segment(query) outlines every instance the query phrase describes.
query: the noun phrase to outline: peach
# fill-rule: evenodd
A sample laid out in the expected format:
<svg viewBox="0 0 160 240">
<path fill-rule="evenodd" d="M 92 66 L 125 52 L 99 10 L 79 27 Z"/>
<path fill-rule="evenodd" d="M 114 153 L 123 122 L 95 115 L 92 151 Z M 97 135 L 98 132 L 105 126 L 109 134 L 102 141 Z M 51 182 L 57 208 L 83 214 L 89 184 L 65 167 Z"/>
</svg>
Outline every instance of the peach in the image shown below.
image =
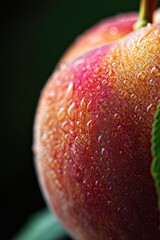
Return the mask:
<svg viewBox="0 0 160 240">
<path fill-rule="evenodd" d="M 151 150 L 151 132 L 154 114 L 157 106 L 160 101 L 160 24 L 152 24 L 133 32 L 132 27 L 138 17 L 134 14 L 130 15 L 123 15 L 101 23 L 87 32 L 77 40 L 63 57 L 60 63 L 42 91 L 36 114 L 34 133 L 34 149 L 36 166 L 43 193 L 50 207 L 70 234 L 76 240 L 142 240 L 160 240 L 160 225 L 156 191 L 150 171 L 150 166 L 152 161 Z"/>
</svg>

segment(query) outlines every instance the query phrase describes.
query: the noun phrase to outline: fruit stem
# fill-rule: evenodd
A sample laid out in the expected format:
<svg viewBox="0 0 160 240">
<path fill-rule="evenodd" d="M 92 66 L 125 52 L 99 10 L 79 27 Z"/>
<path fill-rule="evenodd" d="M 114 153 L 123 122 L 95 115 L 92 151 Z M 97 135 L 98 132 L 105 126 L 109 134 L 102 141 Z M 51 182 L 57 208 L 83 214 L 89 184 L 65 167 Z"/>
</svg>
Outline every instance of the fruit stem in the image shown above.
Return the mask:
<svg viewBox="0 0 160 240">
<path fill-rule="evenodd" d="M 139 17 L 137 21 L 134 25 L 133 27 L 135 31 L 136 30 L 137 30 L 145 26 L 149 23 L 152 23 L 154 10 L 155 10 L 158 3 L 158 0 L 141 0 L 140 2 L 140 6 Z"/>
</svg>

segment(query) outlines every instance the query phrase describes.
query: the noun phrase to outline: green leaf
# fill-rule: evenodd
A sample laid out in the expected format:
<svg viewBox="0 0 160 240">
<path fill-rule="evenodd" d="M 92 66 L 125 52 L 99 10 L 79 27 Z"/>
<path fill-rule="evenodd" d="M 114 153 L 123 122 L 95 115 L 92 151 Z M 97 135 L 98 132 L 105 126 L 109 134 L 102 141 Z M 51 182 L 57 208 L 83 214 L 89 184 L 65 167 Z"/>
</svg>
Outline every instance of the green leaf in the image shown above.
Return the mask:
<svg viewBox="0 0 160 240">
<path fill-rule="evenodd" d="M 44 209 L 37 213 L 36 213 L 32 216 L 30 218 L 23 228 L 20 231 L 12 240 L 64 240 L 67 236 L 66 232 L 64 230 L 61 226 L 58 221 L 52 213 L 47 209 Z"/>
<path fill-rule="evenodd" d="M 157 108 L 157 109 L 154 120 L 152 128 L 152 150 L 153 160 L 151 166 L 151 173 L 154 179 L 157 192 L 158 197 L 158 201 L 159 211 L 160 209 L 160 103 Z"/>
</svg>

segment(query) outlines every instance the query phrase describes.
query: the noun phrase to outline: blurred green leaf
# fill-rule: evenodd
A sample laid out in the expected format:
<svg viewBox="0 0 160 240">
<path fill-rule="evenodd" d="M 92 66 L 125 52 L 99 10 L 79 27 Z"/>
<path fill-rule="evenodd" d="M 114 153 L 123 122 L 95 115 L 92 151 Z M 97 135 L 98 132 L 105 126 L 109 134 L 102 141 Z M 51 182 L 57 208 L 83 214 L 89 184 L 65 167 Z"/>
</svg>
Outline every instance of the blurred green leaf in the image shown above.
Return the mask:
<svg viewBox="0 0 160 240">
<path fill-rule="evenodd" d="M 158 196 L 158 205 L 160 210 L 160 104 L 159 104 L 156 112 L 155 117 L 152 128 L 152 148 L 153 160 L 151 166 L 151 172 L 154 179 L 157 192 Z"/>
<path fill-rule="evenodd" d="M 14 240 L 64 240 L 67 236 L 66 232 L 64 230 L 58 221 L 52 213 L 47 209 L 44 209 L 39 212 L 32 215 L 27 222 L 20 232 L 13 238 L 11 239 Z"/>
</svg>

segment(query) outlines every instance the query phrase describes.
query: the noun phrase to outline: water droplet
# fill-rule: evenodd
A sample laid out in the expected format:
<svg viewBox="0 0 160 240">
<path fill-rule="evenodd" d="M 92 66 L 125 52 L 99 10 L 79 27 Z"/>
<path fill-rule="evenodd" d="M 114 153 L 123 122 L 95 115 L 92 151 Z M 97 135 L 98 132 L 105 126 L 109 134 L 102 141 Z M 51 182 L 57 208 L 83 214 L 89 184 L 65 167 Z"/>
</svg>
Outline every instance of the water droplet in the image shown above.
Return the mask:
<svg viewBox="0 0 160 240">
<path fill-rule="evenodd" d="M 64 121 L 61 126 L 62 130 L 67 130 L 67 121 Z"/>
<path fill-rule="evenodd" d="M 83 112 L 81 110 L 79 113 L 79 117 L 82 118 L 83 118 Z"/>
<path fill-rule="evenodd" d="M 150 79 L 149 82 L 151 84 L 153 84 L 153 79 Z"/>
<path fill-rule="evenodd" d="M 70 126 L 73 127 L 74 127 L 74 122 L 72 121 L 70 121 Z"/>
<path fill-rule="evenodd" d="M 83 97 L 80 103 L 80 106 L 83 108 L 87 107 L 86 106 L 86 101 L 84 97 Z"/>
<path fill-rule="evenodd" d="M 66 142 L 69 142 L 70 136 L 69 134 L 65 134 L 64 138 Z"/>
<path fill-rule="evenodd" d="M 118 113 L 115 113 L 114 116 L 115 119 L 119 119 L 120 117 Z"/>
<path fill-rule="evenodd" d="M 139 106 L 136 106 L 135 108 L 135 112 L 139 112 L 140 108 L 139 110 Z"/>
<path fill-rule="evenodd" d="M 116 128 L 119 130 L 123 129 L 122 128 L 122 125 L 120 125 Z"/>
<path fill-rule="evenodd" d="M 74 111 L 75 103 L 73 102 L 69 107 L 67 112 L 69 117 L 72 119 L 74 115 Z"/>
<path fill-rule="evenodd" d="M 139 118 L 139 122 L 144 122 L 144 119 L 141 115 Z"/>
<path fill-rule="evenodd" d="M 87 110 L 90 110 L 91 106 L 92 100 L 90 100 L 87 105 Z"/>
<path fill-rule="evenodd" d="M 104 157 L 108 157 L 108 151 L 104 148 L 101 149 L 101 153 Z"/>
<path fill-rule="evenodd" d="M 111 69 L 108 74 L 110 76 L 114 75 L 113 74 L 113 71 Z"/>
<path fill-rule="evenodd" d="M 95 73 L 99 73 L 100 69 L 98 66 L 95 70 Z"/>
<path fill-rule="evenodd" d="M 78 127 L 81 125 L 80 121 L 77 121 L 76 124 Z"/>
<path fill-rule="evenodd" d="M 72 97 L 73 89 L 73 82 L 70 82 L 66 91 L 66 98 L 68 99 Z"/>
<path fill-rule="evenodd" d="M 66 112 L 65 114 L 65 108 L 63 107 L 61 107 L 58 112 L 57 115 L 58 120 L 62 120 L 65 116 Z"/>
<path fill-rule="evenodd" d="M 153 75 L 157 77 L 160 76 L 160 69 L 156 67 L 153 67 L 151 71 L 152 74 L 155 74 Z"/>
<path fill-rule="evenodd" d="M 131 94 L 131 98 L 134 100 L 138 97 L 134 94 Z"/>
<path fill-rule="evenodd" d="M 123 90 L 120 95 L 124 97 L 126 97 L 128 94 L 129 93 L 125 90 Z"/>
<path fill-rule="evenodd" d="M 98 139 L 99 144 L 102 140 L 102 135 L 99 135 L 98 138 Z"/>
<path fill-rule="evenodd" d="M 104 155 L 105 149 L 106 148 L 102 148 L 101 150 L 101 154 Z"/>
<path fill-rule="evenodd" d="M 77 135 L 75 138 L 75 142 L 79 142 L 79 137 Z"/>
<path fill-rule="evenodd" d="M 92 120 L 90 120 L 87 122 L 87 126 L 89 129 L 90 131 L 92 128 Z"/>
<path fill-rule="evenodd" d="M 98 180 L 95 181 L 95 186 L 99 185 L 98 184 Z"/>
<path fill-rule="evenodd" d="M 126 79 L 124 80 L 123 81 L 124 85 L 126 85 L 127 81 Z"/>
<path fill-rule="evenodd" d="M 156 111 L 156 107 L 152 104 L 150 104 L 149 106 L 148 104 L 147 111 L 147 112 L 153 115 Z"/>
<path fill-rule="evenodd" d="M 145 74 L 144 74 L 140 72 L 137 76 L 138 79 L 143 81 L 144 79 L 145 81 Z"/>
<path fill-rule="evenodd" d="M 84 179 L 83 182 L 83 184 L 86 184 L 86 179 Z"/>
</svg>

